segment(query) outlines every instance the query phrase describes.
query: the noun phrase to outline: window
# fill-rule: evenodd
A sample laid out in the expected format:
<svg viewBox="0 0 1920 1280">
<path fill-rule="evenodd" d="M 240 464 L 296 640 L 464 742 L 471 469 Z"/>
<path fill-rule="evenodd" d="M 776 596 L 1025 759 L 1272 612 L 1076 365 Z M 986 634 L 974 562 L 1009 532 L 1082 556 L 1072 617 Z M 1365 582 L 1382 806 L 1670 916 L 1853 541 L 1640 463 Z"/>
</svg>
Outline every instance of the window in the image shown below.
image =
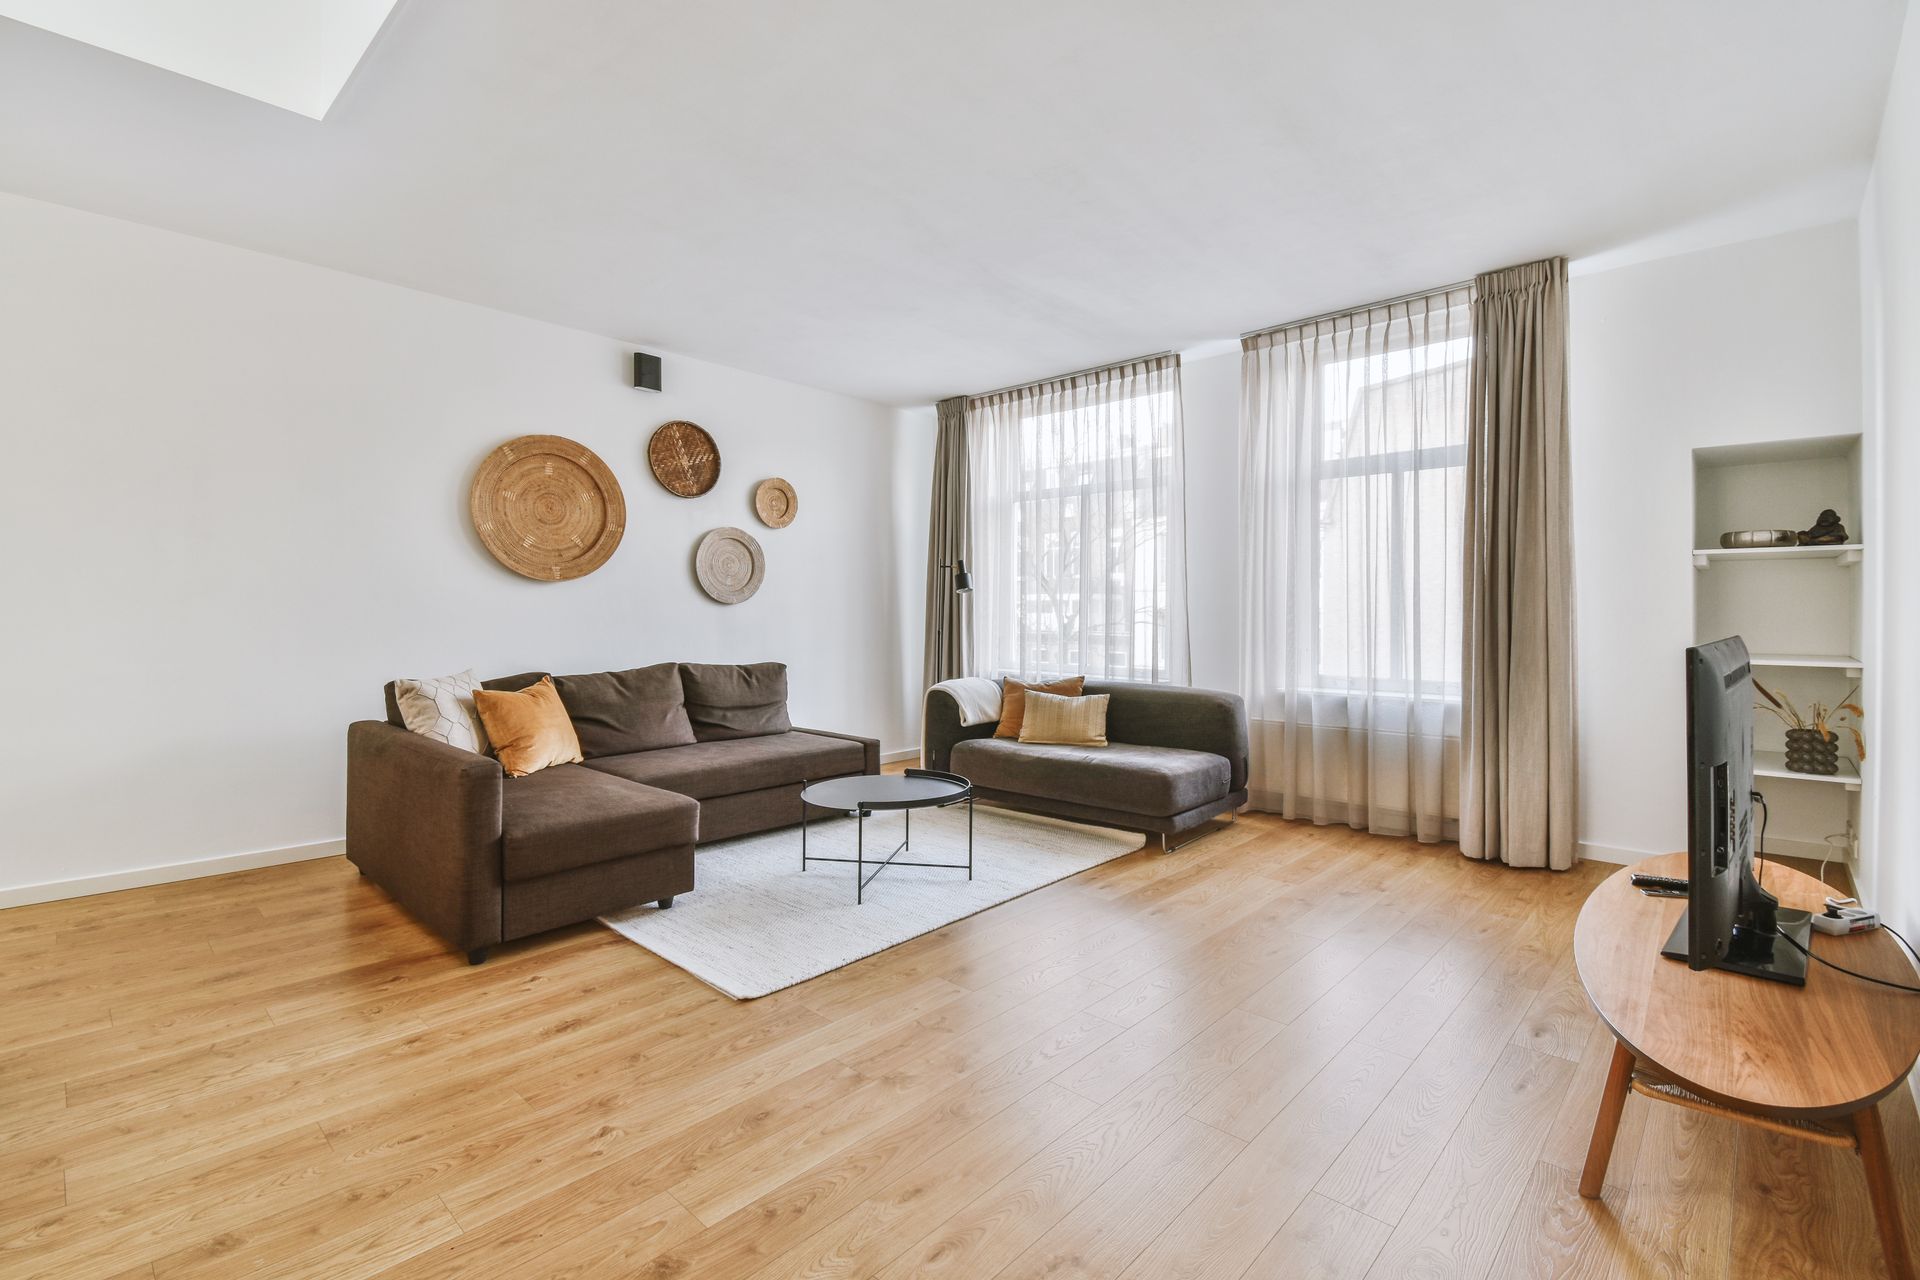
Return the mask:
<svg viewBox="0 0 1920 1280">
<path fill-rule="evenodd" d="M 1318 378 L 1317 521 L 1314 528 L 1314 616 L 1312 672 L 1319 687 L 1460 696 L 1461 590 L 1468 382 L 1471 339 L 1456 336 L 1396 350 L 1324 360 Z"/>
<path fill-rule="evenodd" d="M 968 406 L 968 428 L 975 584 L 973 603 L 976 651 L 982 674 L 1045 677 L 1070 674 L 1158 682 L 1186 680 L 1184 567 L 1178 358 L 1165 357 L 979 398 Z"/>
<path fill-rule="evenodd" d="M 1250 793 L 1256 806 L 1293 816 L 1436 840 L 1455 830 L 1460 716 L 1466 468 L 1471 378 L 1471 288 L 1458 287 L 1261 333 L 1242 340 L 1242 675 L 1250 721 Z"/>
</svg>

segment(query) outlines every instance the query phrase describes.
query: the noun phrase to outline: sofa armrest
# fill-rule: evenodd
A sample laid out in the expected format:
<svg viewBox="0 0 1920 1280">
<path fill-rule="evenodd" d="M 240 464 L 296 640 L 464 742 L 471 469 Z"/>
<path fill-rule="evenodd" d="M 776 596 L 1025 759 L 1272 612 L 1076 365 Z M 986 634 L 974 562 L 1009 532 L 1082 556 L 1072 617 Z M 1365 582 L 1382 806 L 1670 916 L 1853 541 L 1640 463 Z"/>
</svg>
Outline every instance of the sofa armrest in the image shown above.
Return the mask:
<svg viewBox="0 0 1920 1280">
<path fill-rule="evenodd" d="M 936 687 L 929 690 L 924 697 L 922 735 L 922 768 L 949 772 L 951 752 L 956 743 L 964 740 L 991 737 L 998 727 L 998 720 L 968 726 L 962 725 L 959 704 L 949 691 Z"/>
<path fill-rule="evenodd" d="M 864 763 L 863 772 L 870 775 L 879 773 L 881 766 L 879 740 L 863 736 L 818 729 L 796 729 L 795 731 L 808 733 L 817 736 L 834 738 L 859 743 L 864 747 Z"/>
<path fill-rule="evenodd" d="M 380 721 L 351 723 L 348 733 L 346 855 L 361 871 L 457 948 L 470 951 L 502 940 L 502 831 L 503 769 L 495 759 L 456 748 Z"/>
<path fill-rule="evenodd" d="M 1108 736 L 1112 741 L 1209 752 L 1226 758 L 1230 766 L 1230 791 L 1244 789 L 1248 780 L 1249 728 L 1244 702 L 1237 694 L 1187 687 L 1088 680 L 1085 692 L 1109 694 Z"/>
</svg>

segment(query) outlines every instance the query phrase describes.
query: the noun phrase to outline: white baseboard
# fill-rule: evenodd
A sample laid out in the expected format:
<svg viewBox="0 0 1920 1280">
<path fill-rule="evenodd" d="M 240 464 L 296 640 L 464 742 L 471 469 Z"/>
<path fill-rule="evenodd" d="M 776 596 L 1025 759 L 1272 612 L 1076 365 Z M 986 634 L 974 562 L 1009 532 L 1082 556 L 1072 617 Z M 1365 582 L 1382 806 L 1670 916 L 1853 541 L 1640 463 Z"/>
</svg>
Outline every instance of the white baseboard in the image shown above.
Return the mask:
<svg viewBox="0 0 1920 1280">
<path fill-rule="evenodd" d="M 880 758 L 883 764 L 894 763 L 904 761 L 919 761 L 920 751 L 917 747 L 909 749 L 883 752 Z"/>
<path fill-rule="evenodd" d="M 1778 836 L 1770 836 L 1764 853 L 1772 856 L 1801 858 L 1817 861 L 1830 855 L 1832 848 L 1821 841 L 1810 841 Z M 1579 846 L 1579 856 L 1583 859 L 1626 865 L 1637 862 L 1658 852 L 1673 852 L 1678 850 L 1658 851 L 1644 851 L 1582 842 Z M 1833 862 L 1848 863 L 1845 857 L 1834 857 Z"/>
<path fill-rule="evenodd" d="M 1585 860 L 1592 860 L 1621 865 L 1629 865 L 1648 857 L 1653 856 L 1653 852 L 1608 846 L 1585 842 L 1580 842 L 1578 846 L 1578 856 Z"/>
<path fill-rule="evenodd" d="M 23 886 L 0 888 L 0 909 L 88 896 L 339 855 L 344 852 L 344 838 L 293 847 L 244 852 L 203 859 Z"/>
</svg>

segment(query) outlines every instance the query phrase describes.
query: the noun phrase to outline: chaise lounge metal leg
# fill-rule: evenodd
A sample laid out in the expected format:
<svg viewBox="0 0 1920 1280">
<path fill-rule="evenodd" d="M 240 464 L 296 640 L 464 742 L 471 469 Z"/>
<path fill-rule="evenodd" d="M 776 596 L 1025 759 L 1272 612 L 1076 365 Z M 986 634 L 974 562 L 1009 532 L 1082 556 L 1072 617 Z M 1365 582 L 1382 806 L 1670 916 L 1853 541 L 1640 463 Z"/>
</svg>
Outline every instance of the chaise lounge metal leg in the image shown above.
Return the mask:
<svg viewBox="0 0 1920 1280">
<path fill-rule="evenodd" d="M 1186 839 L 1173 844 L 1173 836 L 1169 833 L 1157 833 L 1159 849 L 1163 854 L 1174 852 L 1218 832 L 1222 828 L 1233 825 L 1238 816 L 1238 812 L 1230 812 L 1211 819 L 1197 827 L 1192 828 Z"/>
</svg>

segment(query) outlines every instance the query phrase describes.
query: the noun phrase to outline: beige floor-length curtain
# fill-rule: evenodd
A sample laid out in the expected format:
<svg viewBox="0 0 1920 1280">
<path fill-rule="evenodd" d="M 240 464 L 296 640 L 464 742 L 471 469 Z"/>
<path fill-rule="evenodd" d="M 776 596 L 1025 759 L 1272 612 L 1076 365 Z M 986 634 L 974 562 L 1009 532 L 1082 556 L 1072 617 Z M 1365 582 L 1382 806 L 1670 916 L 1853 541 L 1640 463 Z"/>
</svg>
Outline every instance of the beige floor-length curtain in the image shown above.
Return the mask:
<svg viewBox="0 0 1920 1280">
<path fill-rule="evenodd" d="M 1243 340 L 1241 430 L 1242 690 L 1250 720 L 1250 796 L 1253 807 L 1303 819 L 1435 842 L 1455 837 L 1458 793 L 1462 537 L 1470 346 L 1470 290 L 1464 285 L 1250 335 Z"/>
<path fill-rule="evenodd" d="M 924 675 L 926 688 L 944 680 L 973 673 L 973 649 L 968 596 L 955 592 L 951 567 L 971 558 L 969 476 L 965 397 L 953 397 L 937 403 L 938 431 L 932 485 L 924 644 Z"/>
<path fill-rule="evenodd" d="M 1465 855 L 1517 866 L 1568 869 L 1576 858 L 1576 793 L 1572 567 L 1567 399 L 1567 297 L 1565 260 L 1557 258 L 1481 275 L 1475 285 L 1465 548 L 1460 844 Z"/>
</svg>

